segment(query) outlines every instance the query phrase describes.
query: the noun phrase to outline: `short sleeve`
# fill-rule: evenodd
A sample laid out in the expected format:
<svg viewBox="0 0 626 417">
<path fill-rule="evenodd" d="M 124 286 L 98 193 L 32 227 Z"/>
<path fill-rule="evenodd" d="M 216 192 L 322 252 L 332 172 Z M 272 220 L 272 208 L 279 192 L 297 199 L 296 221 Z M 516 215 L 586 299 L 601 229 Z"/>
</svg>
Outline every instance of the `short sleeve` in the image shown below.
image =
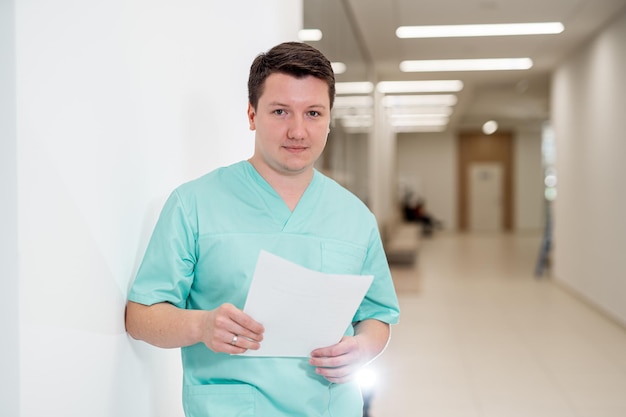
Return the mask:
<svg viewBox="0 0 626 417">
<path fill-rule="evenodd" d="M 130 290 L 128 300 L 142 304 L 150 305 L 162 302 L 168 302 L 180 308 L 184 308 L 193 282 L 196 259 L 196 248 L 197 233 L 189 220 L 194 218 L 183 205 L 177 191 L 174 191 L 167 200 L 160 214 L 136 277 Z"/>
<path fill-rule="evenodd" d="M 389 267 L 380 236 L 377 228 L 373 227 L 368 250 L 362 272 L 365 275 L 373 275 L 374 279 L 359 308 L 354 318 L 354 322 L 361 321 L 368 319 L 375 319 L 390 324 L 398 324 L 400 312 L 397 296 Z"/>
</svg>

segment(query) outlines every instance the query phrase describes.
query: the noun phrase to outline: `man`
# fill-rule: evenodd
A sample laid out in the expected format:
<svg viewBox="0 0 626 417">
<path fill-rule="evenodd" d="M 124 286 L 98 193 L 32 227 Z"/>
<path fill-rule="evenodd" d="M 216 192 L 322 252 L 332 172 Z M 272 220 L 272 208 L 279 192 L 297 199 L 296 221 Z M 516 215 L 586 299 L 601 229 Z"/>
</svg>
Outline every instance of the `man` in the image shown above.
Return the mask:
<svg viewBox="0 0 626 417">
<path fill-rule="evenodd" d="M 183 403 L 187 417 L 260 416 L 264 417 L 325 416 L 357 417 L 362 415 L 362 398 L 354 377 L 356 372 L 382 352 L 389 340 L 389 325 L 397 322 L 400 311 L 374 216 L 356 197 L 314 169 L 314 164 L 323 151 L 329 130 L 335 80 L 330 63 L 317 49 L 303 43 L 289 42 L 278 45 L 255 59 L 250 69 L 248 117 L 250 129 L 255 131 L 255 149 L 251 159 L 219 169 L 177 188 L 166 202 L 129 295 L 126 317 L 127 331 L 133 337 L 164 348 L 181 347 L 184 374 Z M 263 325 L 242 311 L 257 259 L 262 249 L 308 268 L 327 273 L 374 275 L 374 280 L 344 337 L 334 345 L 315 349 L 308 358 L 258 357 L 237 355 L 250 349 L 257 350 L 263 342 Z"/>
</svg>

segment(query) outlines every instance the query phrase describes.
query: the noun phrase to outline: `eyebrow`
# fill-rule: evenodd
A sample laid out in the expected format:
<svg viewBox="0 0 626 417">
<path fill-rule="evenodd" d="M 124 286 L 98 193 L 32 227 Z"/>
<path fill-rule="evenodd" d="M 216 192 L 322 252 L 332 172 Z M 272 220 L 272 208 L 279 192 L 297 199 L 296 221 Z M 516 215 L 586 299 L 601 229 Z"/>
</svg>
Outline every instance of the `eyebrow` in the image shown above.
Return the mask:
<svg viewBox="0 0 626 417">
<path fill-rule="evenodd" d="M 269 106 L 290 107 L 292 107 L 290 105 L 280 102 L 275 102 L 277 101 L 268 103 Z M 317 109 L 327 109 L 327 106 L 326 106 L 322 104 L 314 104 L 308 107 L 310 109 L 314 108 Z"/>
</svg>

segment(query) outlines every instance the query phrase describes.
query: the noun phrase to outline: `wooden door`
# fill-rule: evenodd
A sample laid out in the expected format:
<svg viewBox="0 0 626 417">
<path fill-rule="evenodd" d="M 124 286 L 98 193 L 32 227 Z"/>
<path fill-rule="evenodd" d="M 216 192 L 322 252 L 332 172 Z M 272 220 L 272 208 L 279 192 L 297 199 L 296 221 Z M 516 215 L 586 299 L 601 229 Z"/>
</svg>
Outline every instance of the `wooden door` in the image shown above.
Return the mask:
<svg viewBox="0 0 626 417">
<path fill-rule="evenodd" d="M 470 206 L 472 199 L 470 185 L 470 173 L 472 164 L 499 164 L 501 171 L 500 177 L 501 185 L 501 219 L 500 223 L 503 230 L 508 231 L 512 230 L 513 220 L 513 192 L 512 188 L 513 162 L 513 137 L 511 133 L 501 131 L 491 135 L 486 135 L 481 132 L 464 132 L 459 135 L 458 140 L 458 200 L 459 204 L 458 215 L 459 229 L 463 231 L 470 230 Z"/>
</svg>

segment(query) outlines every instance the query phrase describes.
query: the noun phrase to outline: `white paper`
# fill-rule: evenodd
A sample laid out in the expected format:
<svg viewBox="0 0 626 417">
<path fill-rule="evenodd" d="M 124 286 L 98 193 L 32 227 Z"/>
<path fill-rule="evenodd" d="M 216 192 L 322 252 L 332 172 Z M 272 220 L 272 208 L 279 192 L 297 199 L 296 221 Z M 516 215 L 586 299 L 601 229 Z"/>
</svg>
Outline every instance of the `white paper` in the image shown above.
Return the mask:
<svg viewBox="0 0 626 417">
<path fill-rule="evenodd" d="M 265 251 L 261 251 L 243 311 L 265 326 L 264 338 L 258 351 L 249 350 L 243 355 L 254 356 L 308 357 L 313 349 L 334 345 L 340 341 L 373 280 L 371 275 L 355 275 L 325 274 L 308 269 Z"/>
</svg>

